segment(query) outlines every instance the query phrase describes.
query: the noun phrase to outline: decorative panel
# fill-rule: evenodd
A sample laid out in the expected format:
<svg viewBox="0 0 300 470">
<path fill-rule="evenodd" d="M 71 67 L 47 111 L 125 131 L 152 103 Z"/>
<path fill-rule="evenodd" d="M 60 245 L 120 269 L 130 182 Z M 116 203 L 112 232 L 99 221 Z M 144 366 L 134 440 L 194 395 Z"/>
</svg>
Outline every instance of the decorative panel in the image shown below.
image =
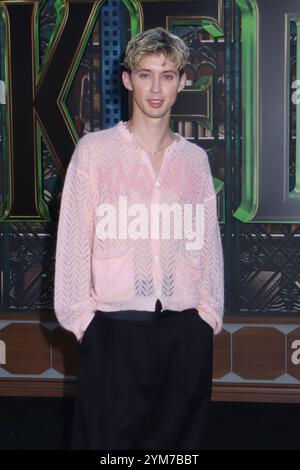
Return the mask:
<svg viewBox="0 0 300 470">
<path fill-rule="evenodd" d="M 284 373 L 285 369 L 285 339 L 284 334 L 272 328 L 262 327 L 244 327 L 233 334 L 232 343 L 232 350 L 233 372 L 245 379 L 253 379 L 270 380 L 275 379 Z"/>
</svg>

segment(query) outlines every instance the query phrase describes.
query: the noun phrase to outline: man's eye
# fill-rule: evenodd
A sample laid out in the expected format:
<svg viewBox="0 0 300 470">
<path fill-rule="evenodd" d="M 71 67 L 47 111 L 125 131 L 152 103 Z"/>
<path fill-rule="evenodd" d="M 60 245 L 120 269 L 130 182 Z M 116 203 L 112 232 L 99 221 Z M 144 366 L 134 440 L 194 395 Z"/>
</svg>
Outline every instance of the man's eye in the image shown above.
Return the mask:
<svg viewBox="0 0 300 470">
<path fill-rule="evenodd" d="M 172 80 L 173 79 L 173 75 L 169 74 L 163 76 L 168 80 Z"/>
<path fill-rule="evenodd" d="M 150 75 L 146 73 L 142 73 L 138 75 L 140 76 L 138 77 L 142 78 L 146 78 Z"/>
</svg>

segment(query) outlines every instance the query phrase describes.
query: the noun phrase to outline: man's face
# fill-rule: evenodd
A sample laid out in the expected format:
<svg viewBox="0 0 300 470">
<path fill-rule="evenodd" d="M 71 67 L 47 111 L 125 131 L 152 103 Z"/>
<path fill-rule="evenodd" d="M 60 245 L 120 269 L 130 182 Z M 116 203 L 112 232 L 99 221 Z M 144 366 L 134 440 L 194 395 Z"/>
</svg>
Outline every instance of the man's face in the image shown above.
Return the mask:
<svg viewBox="0 0 300 470">
<path fill-rule="evenodd" d="M 134 108 L 134 112 L 143 114 L 151 118 L 159 118 L 170 112 L 171 108 L 176 101 L 177 93 L 183 89 L 185 85 L 186 76 L 184 73 L 180 79 L 177 65 L 172 61 L 165 57 L 163 53 L 158 54 L 151 54 L 143 56 L 139 62 L 133 69 L 130 76 L 127 72 L 123 72 L 122 77 L 124 85 L 127 89 L 132 91 L 133 104 Z"/>
</svg>

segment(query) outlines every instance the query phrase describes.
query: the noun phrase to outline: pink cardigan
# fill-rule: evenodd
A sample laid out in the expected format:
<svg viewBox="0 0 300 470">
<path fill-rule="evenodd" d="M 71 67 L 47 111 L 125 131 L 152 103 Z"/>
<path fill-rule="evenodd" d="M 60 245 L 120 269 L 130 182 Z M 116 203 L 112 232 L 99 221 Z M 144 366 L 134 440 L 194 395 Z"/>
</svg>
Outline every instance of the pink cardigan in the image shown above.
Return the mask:
<svg viewBox="0 0 300 470">
<path fill-rule="evenodd" d="M 125 310 L 154 310 L 156 299 L 160 299 L 164 309 L 180 310 L 195 307 L 202 318 L 213 328 L 215 335 L 222 330 L 224 286 L 223 282 L 223 255 L 216 208 L 216 197 L 207 154 L 203 149 L 181 137 L 165 150 L 163 163 L 157 176 L 148 155 L 136 142 L 124 123 L 120 122 L 112 128 L 91 133 L 81 138 L 76 147 L 67 170 L 62 196 L 56 246 L 54 308 L 58 320 L 63 327 L 73 332 L 79 341 L 97 309 L 106 311 Z M 151 208 L 162 204 L 168 208 L 177 206 L 167 235 L 154 235 L 150 229 L 154 223 Z M 181 239 L 174 235 L 175 222 L 184 212 L 184 207 L 194 207 L 189 229 L 181 231 Z M 202 247 L 187 245 L 191 240 L 188 232 L 201 234 L 200 225 L 195 232 L 196 221 L 201 219 L 195 210 L 197 204 L 204 209 Z M 111 239 L 103 237 L 109 226 Z"/>
</svg>

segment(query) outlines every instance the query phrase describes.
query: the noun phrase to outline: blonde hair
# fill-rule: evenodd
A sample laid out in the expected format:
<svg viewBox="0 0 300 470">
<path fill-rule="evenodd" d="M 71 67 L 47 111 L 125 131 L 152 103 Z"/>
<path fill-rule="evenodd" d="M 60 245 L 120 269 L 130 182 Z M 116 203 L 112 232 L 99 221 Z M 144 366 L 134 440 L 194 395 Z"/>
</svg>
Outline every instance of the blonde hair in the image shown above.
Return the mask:
<svg viewBox="0 0 300 470">
<path fill-rule="evenodd" d="M 167 59 L 168 58 L 177 64 L 181 76 L 184 71 L 184 67 L 188 59 L 190 51 L 188 47 L 181 38 L 173 34 L 161 27 L 155 27 L 157 28 L 147 30 L 138 34 L 128 42 L 125 53 L 123 64 L 128 72 L 131 72 L 134 66 L 139 63 L 142 57 L 147 54 L 156 54 L 163 53 Z"/>
</svg>

